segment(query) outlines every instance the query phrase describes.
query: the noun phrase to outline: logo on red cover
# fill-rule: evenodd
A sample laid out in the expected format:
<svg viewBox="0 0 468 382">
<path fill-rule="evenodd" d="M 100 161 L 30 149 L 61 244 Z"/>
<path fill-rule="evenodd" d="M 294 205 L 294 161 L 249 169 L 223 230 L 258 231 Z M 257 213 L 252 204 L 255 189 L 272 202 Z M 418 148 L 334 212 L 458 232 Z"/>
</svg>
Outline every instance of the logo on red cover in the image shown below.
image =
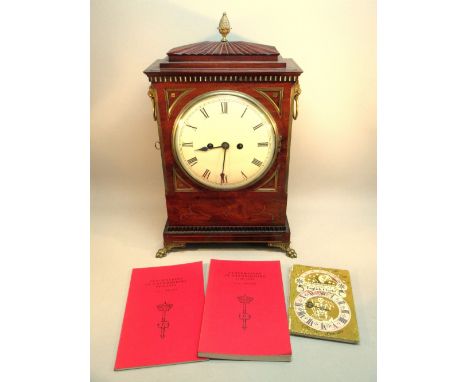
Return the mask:
<svg viewBox="0 0 468 382">
<path fill-rule="evenodd" d="M 161 322 L 160 320 L 157 325 L 159 329 L 160 327 L 160 338 L 163 339 L 165 338 L 165 333 L 167 328 L 168 330 L 169 326 L 169 322 L 166 319 L 166 313 L 171 309 L 173 305 L 168 303 L 165 301 L 164 303 L 157 305 L 157 309 L 162 312 Z"/>
<path fill-rule="evenodd" d="M 248 304 L 253 301 L 253 297 L 248 296 L 244 294 L 243 296 L 239 296 L 238 299 L 241 304 L 243 304 L 243 309 L 242 313 L 239 314 L 239 319 L 243 320 L 242 321 L 242 328 L 245 330 L 247 327 L 247 320 L 251 319 L 251 315 L 247 312 L 247 304 Z"/>
</svg>

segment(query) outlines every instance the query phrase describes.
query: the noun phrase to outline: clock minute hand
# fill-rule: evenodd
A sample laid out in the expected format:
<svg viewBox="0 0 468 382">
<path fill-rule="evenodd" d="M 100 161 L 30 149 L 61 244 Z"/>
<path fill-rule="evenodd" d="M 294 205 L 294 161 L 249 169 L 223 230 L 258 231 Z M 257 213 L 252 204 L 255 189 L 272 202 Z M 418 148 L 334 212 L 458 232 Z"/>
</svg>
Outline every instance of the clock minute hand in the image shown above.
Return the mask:
<svg viewBox="0 0 468 382">
<path fill-rule="evenodd" d="M 223 162 L 222 167 L 222 171 L 220 175 L 221 179 L 221 184 L 226 183 L 227 183 L 227 178 L 225 174 L 224 175 L 224 170 L 226 155 L 227 150 L 229 147 L 229 143 L 225 142 L 223 142 L 221 146 L 224 150 Z"/>
</svg>

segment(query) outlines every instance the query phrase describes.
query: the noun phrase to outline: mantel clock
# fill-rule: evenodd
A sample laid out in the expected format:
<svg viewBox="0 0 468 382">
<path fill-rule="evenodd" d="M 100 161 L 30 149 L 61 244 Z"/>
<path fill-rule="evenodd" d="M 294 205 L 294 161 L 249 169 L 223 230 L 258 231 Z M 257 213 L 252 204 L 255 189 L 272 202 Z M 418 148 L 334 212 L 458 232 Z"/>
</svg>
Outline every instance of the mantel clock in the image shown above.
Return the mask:
<svg viewBox="0 0 468 382">
<path fill-rule="evenodd" d="M 189 243 L 261 243 L 284 250 L 289 257 L 297 257 L 290 245 L 290 231 L 286 213 L 288 173 L 292 120 L 297 118 L 297 104 L 300 91 L 298 79 L 302 71 L 292 59 L 282 58 L 274 46 L 226 40 L 231 27 L 224 13 L 218 27 L 222 37 L 221 41 L 196 43 L 171 49 L 165 58 L 156 61 L 144 71 L 151 83 L 148 93 L 153 103 L 153 118 L 157 121 L 164 178 L 167 213 L 168 217 L 164 231 L 164 247 L 157 252 L 157 257 L 164 257 L 172 248 L 183 247 Z"/>
</svg>

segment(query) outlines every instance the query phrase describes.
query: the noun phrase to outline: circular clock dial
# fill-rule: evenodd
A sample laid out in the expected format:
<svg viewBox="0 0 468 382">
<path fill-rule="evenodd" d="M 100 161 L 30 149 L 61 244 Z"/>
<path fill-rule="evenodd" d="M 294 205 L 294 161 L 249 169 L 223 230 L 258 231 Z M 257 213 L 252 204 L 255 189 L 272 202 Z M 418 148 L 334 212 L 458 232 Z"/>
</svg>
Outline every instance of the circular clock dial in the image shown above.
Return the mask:
<svg viewBox="0 0 468 382">
<path fill-rule="evenodd" d="M 351 311 L 349 306 L 343 298 L 336 294 L 318 290 L 308 290 L 301 293 L 295 298 L 294 305 L 294 309 L 297 316 L 304 324 L 316 330 L 324 332 L 335 332 L 344 328 L 351 321 Z"/>
<path fill-rule="evenodd" d="M 173 148 L 175 156 L 183 170 L 193 179 L 206 187 L 221 190 L 231 190 L 243 188 L 256 182 L 269 170 L 276 156 L 277 130 L 274 121 L 265 108 L 253 98 L 243 93 L 231 91 L 215 91 L 203 95 L 195 99 L 185 107 L 175 122 L 173 133 Z"/>
</svg>

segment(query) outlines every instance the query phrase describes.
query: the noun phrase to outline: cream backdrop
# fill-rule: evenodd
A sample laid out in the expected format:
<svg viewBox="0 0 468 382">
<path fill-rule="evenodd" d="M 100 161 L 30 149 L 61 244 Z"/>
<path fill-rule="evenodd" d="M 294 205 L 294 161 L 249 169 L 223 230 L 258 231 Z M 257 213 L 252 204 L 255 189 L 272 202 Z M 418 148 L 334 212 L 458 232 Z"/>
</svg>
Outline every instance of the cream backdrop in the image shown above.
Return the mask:
<svg viewBox="0 0 468 382">
<path fill-rule="evenodd" d="M 289 380 L 344 381 L 374 381 L 376 377 L 376 43 L 376 5 L 374 0 L 248 1 L 155 1 L 92 0 L 91 5 L 91 148 L 92 152 L 91 275 L 91 381 L 170 381 L 195 380 L 264 381 Z M 148 82 L 142 71 L 157 58 L 163 57 L 170 48 L 190 43 L 219 38 L 216 28 L 223 11 L 227 12 L 233 28 L 229 38 L 274 45 L 284 57 L 293 57 L 305 72 L 300 79 L 302 91 L 299 102 L 299 119 L 294 122 L 290 162 L 288 214 L 292 233 L 292 245 L 298 253 L 298 260 L 289 259 L 279 252 L 257 249 L 202 249 L 173 253 L 163 260 L 154 259 L 154 253 L 162 244 L 162 230 L 166 219 L 160 154 L 153 146 L 157 138 L 156 126 L 151 117 L 150 101 L 146 94 Z M 292 337 L 293 357 L 292 363 L 269 363 L 218 361 L 115 372 L 113 368 L 131 268 L 164 265 L 203 260 L 206 272 L 210 258 L 256 260 L 281 259 L 285 283 L 289 267 L 294 263 L 349 269 L 352 277 L 361 341 L 357 346 L 296 337 Z"/>
</svg>

